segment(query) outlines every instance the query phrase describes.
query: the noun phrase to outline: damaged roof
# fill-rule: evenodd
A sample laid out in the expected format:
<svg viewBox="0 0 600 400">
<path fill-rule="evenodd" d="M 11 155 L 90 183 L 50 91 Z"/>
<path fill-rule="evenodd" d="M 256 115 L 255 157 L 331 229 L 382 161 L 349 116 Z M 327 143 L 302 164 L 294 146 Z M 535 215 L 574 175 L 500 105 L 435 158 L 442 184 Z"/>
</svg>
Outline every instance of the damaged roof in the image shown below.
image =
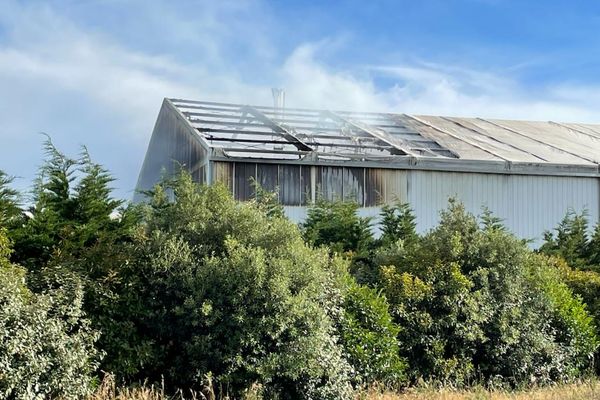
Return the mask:
<svg viewBox="0 0 600 400">
<path fill-rule="evenodd" d="M 223 157 L 296 160 L 306 158 L 322 160 L 395 162 L 408 158 L 415 160 L 471 160 L 544 165 L 554 164 L 597 167 L 600 163 L 600 125 L 571 123 L 524 121 L 415 115 L 388 113 L 357 112 L 265 107 L 175 99 L 166 100 L 187 120 L 204 143 L 216 154 Z"/>
</svg>

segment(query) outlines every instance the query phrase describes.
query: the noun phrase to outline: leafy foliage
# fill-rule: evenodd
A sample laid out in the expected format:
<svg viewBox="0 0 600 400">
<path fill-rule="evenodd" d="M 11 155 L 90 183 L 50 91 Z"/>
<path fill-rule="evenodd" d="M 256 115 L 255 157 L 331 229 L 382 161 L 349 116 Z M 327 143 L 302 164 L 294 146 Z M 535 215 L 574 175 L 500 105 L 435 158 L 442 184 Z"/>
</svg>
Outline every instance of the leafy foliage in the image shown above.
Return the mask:
<svg viewBox="0 0 600 400">
<path fill-rule="evenodd" d="M 409 204 L 400 202 L 392 204 L 386 204 L 382 207 L 381 216 L 381 234 L 380 243 L 384 246 L 389 245 L 400 240 L 407 242 L 412 242 L 418 239 L 416 231 L 416 218 L 411 209 Z"/>
<path fill-rule="evenodd" d="M 585 211 L 580 214 L 571 209 L 567 213 L 556 229 L 556 235 L 551 232 L 544 232 L 544 239 L 545 243 L 540 247 L 540 251 L 547 254 L 560 256 L 566 260 L 569 265 L 575 268 L 585 268 L 589 264 L 587 257 L 590 250 L 588 243 L 588 223 L 587 214 Z"/>
<path fill-rule="evenodd" d="M 281 218 L 285 217 L 283 206 L 279 203 L 278 198 L 279 194 L 278 194 L 277 190 L 272 192 L 265 189 L 254 179 L 251 181 L 254 191 L 254 197 L 251 201 L 255 202 L 258 208 L 263 212 L 269 217 L 276 217 Z"/>
<path fill-rule="evenodd" d="M 145 229 L 135 239 L 136 257 L 130 266 L 142 311 L 135 322 L 145 337 L 153 343 L 151 360 L 143 369 L 147 377 L 158 380 L 164 374 L 168 383 L 181 387 L 200 387 L 205 375 L 210 372 L 222 388 L 235 394 L 254 383 L 261 384 L 267 397 L 280 396 L 287 398 L 343 398 L 349 395 L 349 366 L 342 356 L 342 349 L 337 343 L 332 318 L 341 313 L 341 293 L 336 276 L 346 268 L 341 260 L 331 260 L 325 250 L 315 250 L 306 246 L 294 225 L 286 219 L 263 212 L 256 203 L 237 204 L 223 186 L 202 187 L 192 182 L 190 176 L 184 173 L 175 180 L 156 187 L 146 217 Z M 166 192 L 173 192 L 174 200 L 170 201 Z"/>
<path fill-rule="evenodd" d="M 351 201 L 330 201 L 320 198 L 315 203 L 310 205 L 308 209 L 307 217 L 302 226 L 304 237 L 310 243 L 316 246 L 327 245 L 334 252 L 340 253 L 349 252 L 360 253 L 368 251 L 372 244 L 373 240 L 370 229 L 371 218 L 358 216 L 357 212 L 359 207 L 358 203 Z"/>
<path fill-rule="evenodd" d="M 25 270 L 9 262 L 8 258 L 11 252 L 5 230 L 0 227 L 0 398 L 37 399 L 53 398 L 76 399 L 90 393 L 93 387 L 92 375 L 95 371 L 99 354 L 93 346 L 98 336 L 90 327 L 82 312 L 82 290 L 77 281 L 67 282 L 57 289 L 39 294 L 32 293 L 25 284 L 26 278 Z"/>
<path fill-rule="evenodd" d="M 123 201 L 112 199 L 109 185 L 114 180 L 103 167 L 93 162 L 85 149 L 79 159 L 73 159 L 63 154 L 47 140 L 45 147 L 47 158 L 41 168 L 34 190 L 34 203 L 27 216 L 21 215 L 19 223 L 15 223 L 9 233 L 14 243 L 13 260 L 27 268 L 29 272 L 28 286 L 35 291 L 41 293 L 62 285 L 65 280 L 74 279 L 81 283 L 83 291 L 83 308 L 91 320 L 94 328 L 102 332 L 98 345 L 107 353 L 102 368 L 110 370 L 120 375 L 131 371 L 130 360 L 135 359 L 144 345 L 138 338 L 134 329 L 126 318 L 118 318 L 132 311 L 119 309 L 119 298 L 129 296 L 126 287 L 122 286 L 121 266 L 127 262 L 127 244 L 139 219 L 134 208 L 121 208 Z"/>
<path fill-rule="evenodd" d="M 20 195 L 16 190 L 9 186 L 13 182 L 13 178 L 7 175 L 4 171 L 0 170 L 0 224 L 10 224 L 22 214 L 20 207 L 19 209 Z"/>
<path fill-rule="evenodd" d="M 600 225 L 589 236 L 587 216 L 569 212 L 554 233 L 548 233 L 540 255 L 529 251 L 525 242 L 514 237 L 488 209 L 477 219 L 454 200 L 442 214 L 440 224 L 422 237 L 416 233 L 416 220 L 409 205 L 398 202 L 381 208 L 381 238 L 371 236 L 371 219 L 358 216 L 358 203 L 320 200 L 309 207 L 307 220 L 300 228 L 286 219 L 277 195 L 255 184 L 255 197 L 246 203 L 235 202 L 224 186 L 198 186 L 186 172 L 162 182 L 151 191 L 148 205 L 128 206 L 111 196 L 112 176 L 84 150 L 78 158 L 68 157 L 46 142 L 47 157 L 34 188 L 34 205 L 25 213 L 20 208 L 21 195 L 10 187 L 12 180 L 0 171 L 0 391 L 6 398 L 77 398 L 89 393 L 97 367 L 115 374 L 120 381 L 163 380 L 172 388 L 199 389 L 211 382 L 221 395 L 235 397 L 250 389 L 265 398 L 339 399 L 352 397 L 352 387 L 381 383 L 396 387 L 421 378 L 458 386 L 473 382 L 546 383 L 579 377 L 589 369 L 598 348 L 600 265 Z"/>
<path fill-rule="evenodd" d="M 591 357 L 597 345 L 590 319 L 581 303 L 560 280 L 557 270 L 547 267 L 544 259 L 536 258 L 521 241 L 510 234 L 496 221 L 492 224 L 484 222 L 482 229 L 473 215 L 466 213 L 462 204 L 451 201 L 449 208 L 441 214 L 441 224 L 416 243 L 406 246 L 402 244 L 383 249 L 378 253 L 378 262 L 383 268 L 383 286 L 398 324 L 403 327 L 399 337 L 404 346 L 401 352 L 408 358 L 414 378 L 421 376 L 454 383 L 466 383 L 482 375 L 486 379 L 495 379 L 499 376 L 508 382 L 516 384 L 533 381 L 544 382 L 574 377 L 590 366 Z"/>
<path fill-rule="evenodd" d="M 385 298 L 369 287 L 358 285 L 350 277 L 344 299 L 344 313 L 340 329 L 346 356 L 355 370 L 357 382 L 365 384 L 381 383 L 391 386 L 397 386 L 404 382 L 406 365 L 399 355 L 399 344 L 397 339 L 400 329 L 393 321 L 389 313 L 389 306 Z"/>
</svg>

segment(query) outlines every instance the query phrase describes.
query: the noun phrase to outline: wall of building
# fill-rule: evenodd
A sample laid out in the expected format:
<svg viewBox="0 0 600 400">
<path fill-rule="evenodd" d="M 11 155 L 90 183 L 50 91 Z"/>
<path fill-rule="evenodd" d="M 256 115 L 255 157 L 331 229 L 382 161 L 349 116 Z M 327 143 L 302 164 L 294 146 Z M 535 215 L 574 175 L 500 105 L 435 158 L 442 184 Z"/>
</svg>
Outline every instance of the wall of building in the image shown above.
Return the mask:
<svg viewBox="0 0 600 400">
<path fill-rule="evenodd" d="M 207 182 L 208 153 L 198 140 L 195 132 L 190 132 L 190 126 L 180 120 L 185 117 L 180 115 L 176 109 L 164 102 L 157 119 L 139 176 L 134 197 L 135 203 L 144 199 L 140 191 L 151 189 L 161 178 L 163 174 L 169 176 L 183 166 L 190 172 L 197 182 Z"/>
<path fill-rule="evenodd" d="M 251 197 L 253 192 L 251 180 L 255 179 L 265 188 L 271 190 L 279 189 L 280 200 L 286 207 L 286 212 L 293 220 L 300 221 L 306 216 L 306 206 L 319 195 L 329 199 L 351 198 L 362 206 L 361 215 L 378 216 L 380 205 L 397 200 L 410 203 L 415 212 L 419 231 L 424 232 L 435 226 L 439 220 L 439 211 L 446 207 L 451 196 L 463 202 L 469 211 L 479 214 L 484 206 L 504 220 L 506 225 L 520 237 L 534 239 L 534 245 L 540 244 L 543 231 L 553 229 L 570 207 L 577 211 L 587 210 L 592 223 L 598 222 L 600 213 L 600 183 L 599 178 L 559 176 L 547 176 L 496 174 L 370 168 L 229 162 L 211 162 L 212 182 L 221 181 L 231 189 L 237 199 L 245 200 Z"/>
</svg>

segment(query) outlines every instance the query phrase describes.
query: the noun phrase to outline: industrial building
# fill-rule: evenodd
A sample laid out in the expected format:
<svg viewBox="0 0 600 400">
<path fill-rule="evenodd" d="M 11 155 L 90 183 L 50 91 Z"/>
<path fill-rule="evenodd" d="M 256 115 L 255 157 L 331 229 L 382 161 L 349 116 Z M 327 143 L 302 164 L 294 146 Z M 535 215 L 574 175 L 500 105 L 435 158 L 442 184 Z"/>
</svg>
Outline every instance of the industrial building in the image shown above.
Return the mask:
<svg viewBox="0 0 600 400">
<path fill-rule="evenodd" d="M 391 113 L 354 112 L 284 108 L 279 102 L 275 107 L 253 106 L 166 98 L 161 107 L 138 180 L 137 190 L 150 189 L 164 173 L 169 174 L 182 165 L 190 171 L 196 181 L 206 183 L 223 182 L 229 187 L 236 199 L 245 200 L 253 195 L 252 177 L 268 190 L 278 190 L 279 198 L 290 218 L 299 222 L 306 216 L 306 206 L 320 196 L 330 199 L 353 199 L 361 205 L 361 215 L 378 216 L 380 205 L 397 200 L 409 203 L 415 212 L 419 231 L 423 232 L 435 226 L 450 196 L 460 199 L 471 213 L 479 214 L 483 206 L 489 207 L 517 235 L 538 244 L 544 231 L 554 228 L 569 209 L 587 210 L 592 225 L 599 221 L 600 209 L 600 125 L 412 115 Z"/>
</svg>

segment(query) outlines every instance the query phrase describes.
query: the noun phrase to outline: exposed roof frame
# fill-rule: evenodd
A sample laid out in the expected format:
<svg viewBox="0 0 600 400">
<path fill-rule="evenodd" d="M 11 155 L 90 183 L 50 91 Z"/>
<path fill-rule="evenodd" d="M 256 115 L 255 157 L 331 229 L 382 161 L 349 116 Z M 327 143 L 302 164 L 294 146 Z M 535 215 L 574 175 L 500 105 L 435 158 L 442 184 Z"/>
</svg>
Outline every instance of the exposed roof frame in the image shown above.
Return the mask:
<svg viewBox="0 0 600 400">
<path fill-rule="evenodd" d="M 265 125 L 269 127 L 275 132 L 282 136 L 292 144 L 300 151 L 309 152 L 313 151 L 313 149 L 302 141 L 294 134 L 293 130 L 286 127 L 280 124 L 273 120 L 257 109 L 249 106 L 245 106 L 240 109 L 242 113 L 242 120 L 248 114 L 253 116 L 257 120 L 261 122 Z"/>
<path fill-rule="evenodd" d="M 332 111 L 324 111 L 323 114 L 332 119 L 337 120 L 345 124 L 361 131 L 371 136 L 401 152 L 404 155 L 409 155 L 415 157 L 418 155 L 410 149 L 410 146 L 403 140 L 393 137 L 386 132 L 382 130 L 363 123 L 348 119 Z"/>
<path fill-rule="evenodd" d="M 273 140 L 258 139 L 236 138 L 221 137 L 207 136 L 203 136 L 205 140 L 212 142 L 222 142 L 247 143 L 270 144 L 275 144 L 290 145 L 289 141 Z M 388 149 L 387 147 L 383 147 L 379 145 L 375 146 L 371 145 L 360 145 L 344 143 L 336 143 L 318 142 L 313 143 L 318 146 L 326 147 L 339 148 L 365 148 L 384 151 Z"/>
</svg>

